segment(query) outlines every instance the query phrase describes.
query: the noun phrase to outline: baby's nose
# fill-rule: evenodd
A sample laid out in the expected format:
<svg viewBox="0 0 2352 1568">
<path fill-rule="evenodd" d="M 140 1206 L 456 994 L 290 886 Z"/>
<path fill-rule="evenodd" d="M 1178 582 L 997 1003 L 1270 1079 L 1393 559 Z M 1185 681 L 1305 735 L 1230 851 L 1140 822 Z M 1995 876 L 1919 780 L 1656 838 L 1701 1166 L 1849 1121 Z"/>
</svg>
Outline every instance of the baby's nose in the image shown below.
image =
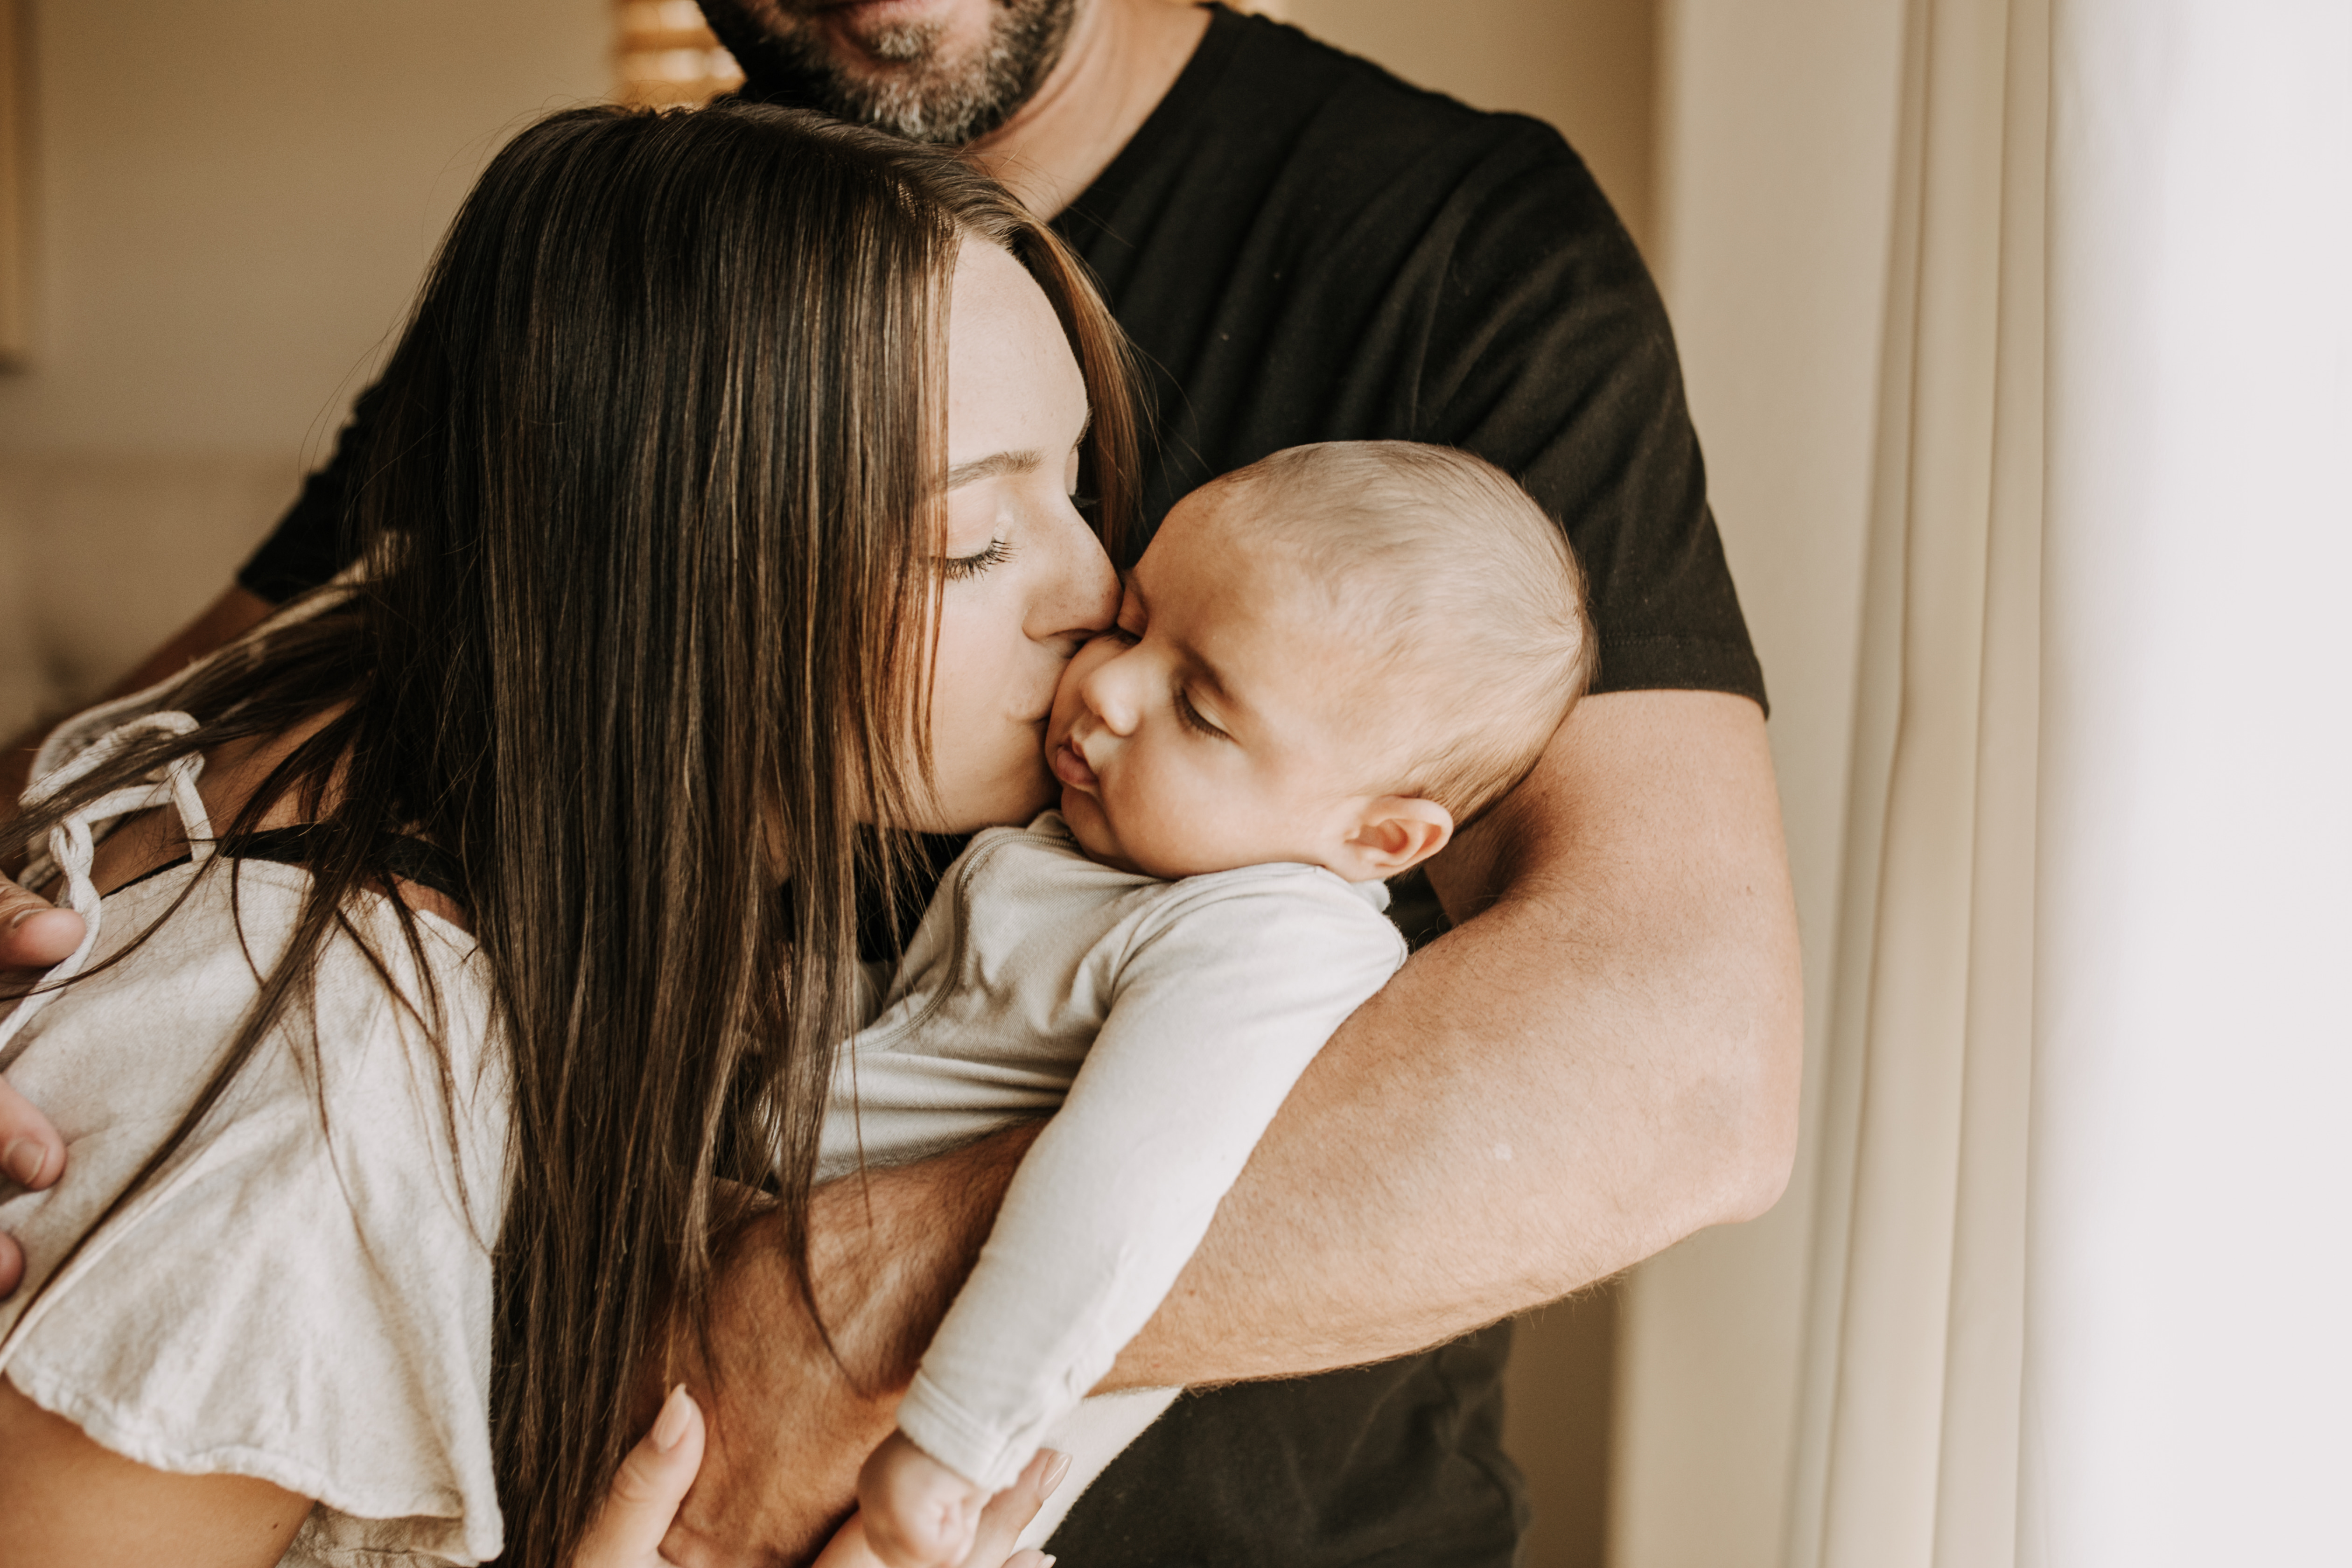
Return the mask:
<svg viewBox="0 0 2352 1568">
<path fill-rule="evenodd" d="M 1127 661 L 1116 656 L 1090 673 L 1081 688 L 1081 696 L 1104 730 L 1123 737 L 1133 731 L 1139 713 L 1132 675 L 1121 668 Z"/>
</svg>

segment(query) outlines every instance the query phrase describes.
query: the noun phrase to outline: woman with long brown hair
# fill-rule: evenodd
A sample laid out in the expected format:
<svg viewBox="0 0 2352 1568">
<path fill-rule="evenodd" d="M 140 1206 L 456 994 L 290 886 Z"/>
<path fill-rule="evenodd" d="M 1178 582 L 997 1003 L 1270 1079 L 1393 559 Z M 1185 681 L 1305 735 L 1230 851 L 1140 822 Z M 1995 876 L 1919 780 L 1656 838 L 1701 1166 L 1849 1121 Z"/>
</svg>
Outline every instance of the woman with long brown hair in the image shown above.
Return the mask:
<svg viewBox="0 0 2352 1568">
<path fill-rule="evenodd" d="M 0 1562 L 369 1561 L 565 1563 L 584 1540 L 629 1442 L 630 1401 L 666 1313 L 696 1323 L 740 1177 L 757 1173 L 788 1217 L 804 1214 L 835 1045 L 855 1027 L 860 910 L 898 905 L 908 882 L 910 834 L 1023 820 L 1049 798 L 1038 736 L 1062 663 L 1116 608 L 1097 531 L 1124 516 L 1133 440 L 1117 331 L 1058 242 L 990 182 L 947 155 L 788 110 L 741 107 L 667 115 L 577 110 L 527 130 L 490 165 L 454 226 L 379 387 L 354 528 L 362 568 L 168 686 L 73 721 L 46 747 L 37 802 L 0 833 L 0 861 L 46 845 L 49 877 L 89 921 L 90 941 L 0 1025 L 0 1066 L 58 1116 L 75 1162 L 47 1194 L 0 1187 L 0 1224 L 26 1243 L 26 1284 L 0 1309 Z"/>
</svg>

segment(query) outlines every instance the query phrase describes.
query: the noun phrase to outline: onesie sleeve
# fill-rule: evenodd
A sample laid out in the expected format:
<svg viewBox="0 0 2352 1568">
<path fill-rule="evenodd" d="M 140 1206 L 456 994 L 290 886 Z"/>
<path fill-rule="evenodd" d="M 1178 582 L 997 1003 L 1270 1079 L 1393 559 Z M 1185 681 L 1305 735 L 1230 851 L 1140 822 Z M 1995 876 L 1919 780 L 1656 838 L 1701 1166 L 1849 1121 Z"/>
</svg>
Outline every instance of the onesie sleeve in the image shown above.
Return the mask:
<svg viewBox="0 0 2352 1568">
<path fill-rule="evenodd" d="M 934 1458 L 985 1488 L 1009 1485 L 1049 1431 L 1084 1398 L 1165 1297 L 1291 1086 L 1339 1024 L 1388 980 L 1405 958 L 1403 940 L 1361 894 L 1327 872 L 1302 867 L 1256 868 L 1197 897 L 1180 894 L 1121 960 L 1107 1019 L 1060 1109 L 1021 1164 L 979 1262 L 927 1352 L 899 1413 L 900 1428 Z"/>
</svg>

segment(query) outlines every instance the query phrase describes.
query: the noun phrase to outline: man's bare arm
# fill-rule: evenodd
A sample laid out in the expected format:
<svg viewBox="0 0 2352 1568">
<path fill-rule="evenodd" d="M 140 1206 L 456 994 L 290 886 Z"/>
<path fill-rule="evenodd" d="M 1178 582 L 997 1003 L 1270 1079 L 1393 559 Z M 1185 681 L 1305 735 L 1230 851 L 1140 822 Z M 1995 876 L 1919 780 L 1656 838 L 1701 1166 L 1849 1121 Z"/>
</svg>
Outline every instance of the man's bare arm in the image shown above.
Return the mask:
<svg viewBox="0 0 2352 1568">
<path fill-rule="evenodd" d="M 1754 1217 L 1778 1198 L 1794 1155 L 1802 1008 L 1794 913 L 1763 721 L 1751 702 L 1714 693 L 1647 692 L 1595 697 L 1581 706 L 1529 784 L 1432 868 L 1440 895 L 1464 925 L 1423 952 L 1337 1034 L 1294 1090 L 1163 1309 L 1118 1360 L 1112 1386 L 1167 1384 L 1297 1373 L 1406 1353 L 1602 1279 L 1708 1225 Z"/>
<path fill-rule="evenodd" d="M 127 695 L 160 682 L 234 640 L 266 618 L 276 606 L 235 584 L 108 691 L 108 697 Z M 19 795 L 27 783 L 34 754 L 47 731 L 47 726 L 40 726 L 14 739 L 0 756 L 0 820 L 16 814 Z M 2 947 L 0 962 L 16 962 Z"/>
<path fill-rule="evenodd" d="M 1120 1358 L 1108 1386 L 1208 1383 L 1303 1373 L 1411 1352 L 1602 1278 L 1703 1226 L 1760 1214 L 1781 1190 L 1793 1152 L 1801 1023 L 1794 917 L 1762 717 L 1752 702 L 1714 693 L 1644 692 L 1589 699 L 1527 785 L 1434 868 L 1441 895 L 1466 923 L 1423 952 L 1340 1030 L 1289 1098 L 1162 1310 Z M 980 1242 L 1030 1133 L 1024 1129 L 936 1161 L 874 1175 L 855 1205 L 830 1190 L 816 1212 L 828 1312 L 854 1312 L 861 1326 L 855 1384 L 809 1348 L 788 1290 L 748 1272 L 730 1280 L 717 1329 L 734 1375 L 717 1401 L 739 1442 L 709 1459 L 673 1547 L 682 1563 L 790 1560 L 846 1501 L 856 1455 L 834 1451 L 886 1436 L 895 1403 Z"/>
</svg>

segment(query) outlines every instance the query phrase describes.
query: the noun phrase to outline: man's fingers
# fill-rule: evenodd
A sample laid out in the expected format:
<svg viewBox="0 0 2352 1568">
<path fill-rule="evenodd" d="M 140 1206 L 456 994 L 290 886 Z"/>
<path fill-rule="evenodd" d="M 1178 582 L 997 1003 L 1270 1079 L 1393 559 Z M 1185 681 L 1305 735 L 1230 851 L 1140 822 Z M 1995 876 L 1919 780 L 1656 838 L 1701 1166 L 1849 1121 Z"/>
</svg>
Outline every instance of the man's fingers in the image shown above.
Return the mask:
<svg viewBox="0 0 2352 1568">
<path fill-rule="evenodd" d="M 1033 1550 L 1012 1556 L 1018 1539 L 1070 1468 L 1068 1456 L 1042 1448 L 1011 1486 L 994 1495 L 982 1515 L 975 1544 L 965 1559 L 963 1568 L 1039 1568 L 1054 1561 Z"/>
<path fill-rule="evenodd" d="M 0 878 L 0 968 L 46 969 L 70 955 L 82 939 L 84 928 L 81 917 L 70 910 L 59 909 L 5 878 Z"/>
<path fill-rule="evenodd" d="M 45 1116 L 0 1077 L 0 1178 L 30 1189 L 53 1184 L 66 1168 L 66 1151 L 63 1140 Z M 15 1239 L 0 1234 L 0 1300 L 15 1292 L 24 1275 L 24 1257 Z M 13 889 L 15 884 L 0 884 Z"/>
<path fill-rule="evenodd" d="M 27 1188 L 43 1188 L 54 1184 L 66 1166 L 66 1150 L 62 1138 L 43 1114 L 0 1077 L 0 1172 L 7 1180 Z"/>
<path fill-rule="evenodd" d="M 672 1390 L 647 1436 L 633 1448 L 621 1466 L 597 1517 L 572 1559 L 572 1568 L 651 1568 L 661 1562 L 657 1549 L 700 1466 L 706 1434 L 702 1413 L 682 1384 Z"/>
</svg>

